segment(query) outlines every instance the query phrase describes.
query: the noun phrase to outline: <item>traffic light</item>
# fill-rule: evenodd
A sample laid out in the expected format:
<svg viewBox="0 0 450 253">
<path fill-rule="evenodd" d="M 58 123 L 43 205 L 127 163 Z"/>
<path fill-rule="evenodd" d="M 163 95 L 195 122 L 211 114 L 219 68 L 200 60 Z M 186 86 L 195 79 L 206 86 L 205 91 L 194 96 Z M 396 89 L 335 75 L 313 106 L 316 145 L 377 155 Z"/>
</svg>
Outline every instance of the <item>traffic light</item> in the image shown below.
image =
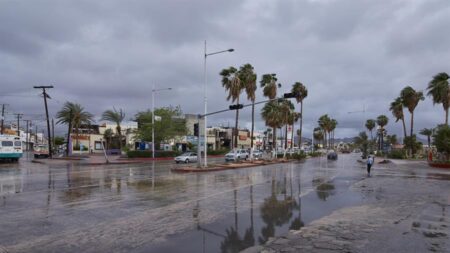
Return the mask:
<svg viewBox="0 0 450 253">
<path fill-rule="evenodd" d="M 282 96 L 285 98 L 294 98 L 298 96 L 298 93 L 290 92 L 292 93 L 286 93 Z"/>
<path fill-rule="evenodd" d="M 200 124 L 196 123 L 194 125 L 194 136 L 199 136 L 199 125 Z"/>
<path fill-rule="evenodd" d="M 230 105 L 229 108 L 231 110 L 238 110 L 243 108 L 243 104 L 237 104 L 235 105 Z"/>
</svg>

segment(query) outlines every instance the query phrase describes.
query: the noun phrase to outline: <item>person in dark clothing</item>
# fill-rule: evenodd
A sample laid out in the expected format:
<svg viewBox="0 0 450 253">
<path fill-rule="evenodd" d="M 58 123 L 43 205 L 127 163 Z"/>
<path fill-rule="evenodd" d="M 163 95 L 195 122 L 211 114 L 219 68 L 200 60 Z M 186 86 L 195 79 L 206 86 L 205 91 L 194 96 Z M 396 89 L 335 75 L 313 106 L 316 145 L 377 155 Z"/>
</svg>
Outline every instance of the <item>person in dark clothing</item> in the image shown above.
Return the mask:
<svg viewBox="0 0 450 253">
<path fill-rule="evenodd" d="M 367 172 L 369 177 L 370 175 L 370 171 L 372 166 L 374 162 L 374 158 L 372 156 L 368 156 L 367 163 Z"/>
</svg>

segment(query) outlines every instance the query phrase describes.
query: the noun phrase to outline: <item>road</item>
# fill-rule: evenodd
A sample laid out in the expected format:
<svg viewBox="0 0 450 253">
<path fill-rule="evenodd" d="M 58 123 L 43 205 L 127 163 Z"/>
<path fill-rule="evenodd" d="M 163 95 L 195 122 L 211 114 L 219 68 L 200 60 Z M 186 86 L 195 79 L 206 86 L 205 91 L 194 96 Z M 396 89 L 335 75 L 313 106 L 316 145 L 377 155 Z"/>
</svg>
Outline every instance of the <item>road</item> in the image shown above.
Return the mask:
<svg viewBox="0 0 450 253">
<path fill-rule="evenodd" d="M 328 161 L 322 158 L 309 159 L 300 163 L 291 163 L 209 173 L 185 174 L 175 174 L 169 171 L 176 165 L 170 160 L 146 164 L 95 166 L 80 166 L 66 161 L 49 165 L 31 163 L 24 158 L 19 164 L 0 164 L 0 252 L 112 252 L 236 252 L 255 245 L 266 244 L 269 238 L 283 236 L 290 230 L 297 230 L 346 208 L 370 204 L 377 201 L 377 195 L 370 192 L 352 190 L 355 186 L 367 181 L 363 165 L 359 164 L 355 155 L 341 155 L 338 161 Z M 374 178 L 382 178 L 385 171 L 374 172 Z"/>
</svg>

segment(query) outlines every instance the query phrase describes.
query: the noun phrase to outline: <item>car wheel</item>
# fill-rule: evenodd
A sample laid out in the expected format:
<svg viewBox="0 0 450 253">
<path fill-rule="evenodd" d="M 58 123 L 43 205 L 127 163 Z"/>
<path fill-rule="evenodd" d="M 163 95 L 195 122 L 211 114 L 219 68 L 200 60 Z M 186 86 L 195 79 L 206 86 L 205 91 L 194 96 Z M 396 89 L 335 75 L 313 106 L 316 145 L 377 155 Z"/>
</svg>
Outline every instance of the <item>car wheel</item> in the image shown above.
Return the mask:
<svg viewBox="0 0 450 253">
<path fill-rule="evenodd" d="M 179 162 L 180 161 L 176 161 L 177 165 Z"/>
<path fill-rule="evenodd" d="M 187 159 L 186 158 L 185 163 L 189 163 L 189 159 Z"/>
</svg>

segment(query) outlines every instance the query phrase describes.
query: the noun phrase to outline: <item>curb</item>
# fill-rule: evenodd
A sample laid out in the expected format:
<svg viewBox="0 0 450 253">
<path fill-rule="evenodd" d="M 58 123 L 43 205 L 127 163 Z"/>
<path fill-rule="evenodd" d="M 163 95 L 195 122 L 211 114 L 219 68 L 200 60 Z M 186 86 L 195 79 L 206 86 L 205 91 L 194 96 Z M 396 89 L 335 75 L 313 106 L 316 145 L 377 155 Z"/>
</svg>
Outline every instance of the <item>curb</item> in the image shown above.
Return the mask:
<svg viewBox="0 0 450 253">
<path fill-rule="evenodd" d="M 292 162 L 296 162 L 296 160 L 285 160 L 283 161 L 271 162 L 255 163 L 257 164 L 252 163 L 241 165 L 236 164 L 232 165 L 218 165 L 214 167 L 205 169 L 200 169 L 192 167 L 184 167 L 171 169 L 171 172 L 178 173 L 193 173 L 210 172 L 228 170 L 238 169 L 249 168 L 253 167 L 270 165 L 277 164 Z"/>
</svg>

